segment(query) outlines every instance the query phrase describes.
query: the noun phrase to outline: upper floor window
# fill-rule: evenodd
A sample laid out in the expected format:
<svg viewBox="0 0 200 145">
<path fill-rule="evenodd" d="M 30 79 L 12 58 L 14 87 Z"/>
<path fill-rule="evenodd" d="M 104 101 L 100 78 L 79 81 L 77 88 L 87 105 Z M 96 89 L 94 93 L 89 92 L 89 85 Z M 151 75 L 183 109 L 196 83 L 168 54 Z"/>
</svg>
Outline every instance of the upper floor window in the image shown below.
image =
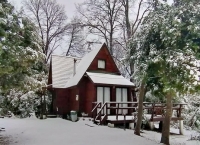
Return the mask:
<svg viewBox="0 0 200 145">
<path fill-rule="evenodd" d="M 105 69 L 105 60 L 98 60 L 98 68 L 103 69 Z"/>
</svg>

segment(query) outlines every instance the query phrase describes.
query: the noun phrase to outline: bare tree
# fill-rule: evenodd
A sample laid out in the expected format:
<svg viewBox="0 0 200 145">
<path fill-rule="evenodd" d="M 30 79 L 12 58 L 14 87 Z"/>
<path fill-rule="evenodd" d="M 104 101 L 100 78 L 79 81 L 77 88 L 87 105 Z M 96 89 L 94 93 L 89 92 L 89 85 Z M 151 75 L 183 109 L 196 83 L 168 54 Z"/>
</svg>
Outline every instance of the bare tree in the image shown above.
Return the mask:
<svg viewBox="0 0 200 145">
<path fill-rule="evenodd" d="M 150 9 L 152 5 L 151 1 L 140 0 L 136 0 L 135 3 L 135 5 L 139 5 L 137 7 L 135 18 L 133 21 L 131 21 L 129 16 L 130 12 L 130 5 L 129 1 L 131 0 L 121 0 L 122 4 L 124 8 L 124 20 L 126 20 L 122 22 L 123 37 L 124 43 L 124 48 L 127 52 L 131 53 L 135 53 L 133 52 L 132 51 L 136 51 L 133 47 L 131 51 L 130 50 L 128 50 L 129 41 L 132 37 L 136 37 L 136 35 L 135 35 L 138 30 L 141 23 L 142 22 L 145 15 Z M 137 121 L 136 125 L 135 132 L 136 135 L 140 135 L 141 123 L 142 123 L 143 101 L 145 94 L 145 87 L 144 82 L 141 82 L 140 84 L 138 100 L 138 108 Z M 135 66 L 134 61 L 129 61 L 130 69 L 129 75 L 130 74 L 134 74 L 135 69 L 134 71 Z M 136 83 L 132 77 L 131 80 L 131 81 L 135 83 L 136 85 Z M 131 56 L 131 54 L 127 54 L 130 56 Z M 148 1 L 148 5 L 147 3 Z M 134 95 L 135 97 L 135 94 Z"/>
<path fill-rule="evenodd" d="M 130 0 L 121 0 L 121 2 L 123 6 L 124 18 L 121 24 L 121 26 L 123 33 L 123 38 L 122 38 L 124 42 L 121 42 L 121 43 L 126 51 L 128 52 L 128 46 L 129 40 L 133 37 L 135 37 L 135 34 L 138 30 L 141 23 L 142 22 L 145 15 L 149 10 L 151 8 L 151 4 L 149 2 L 148 5 L 146 0 L 136 0 L 134 1 L 134 5 L 137 9 L 135 11 L 135 16 L 133 20 L 130 20 L 130 11 L 131 7 L 130 4 Z M 134 72 L 134 66 L 133 62 L 129 62 L 130 64 L 130 74 L 133 74 Z"/>
<path fill-rule="evenodd" d="M 46 61 L 47 63 L 49 59 L 54 50 L 58 48 L 60 44 L 59 42 L 62 40 L 65 33 L 68 28 L 68 26 L 66 23 L 67 17 L 64 10 L 64 7 L 58 4 L 57 4 L 56 0 L 24 0 L 24 3 L 28 13 L 31 18 L 35 23 L 38 28 L 38 32 L 40 36 L 41 40 L 40 44 L 43 50 L 43 52 L 46 56 Z"/>
<path fill-rule="evenodd" d="M 99 38 L 104 40 L 109 47 L 110 52 L 113 56 L 113 49 L 114 41 L 113 43 L 114 38 L 116 35 L 115 34 L 118 30 L 119 22 L 118 22 L 120 19 L 122 11 L 122 3 L 118 0 L 86 0 L 84 3 L 77 5 L 77 9 L 79 13 L 83 18 L 84 20 L 82 25 L 88 28 L 90 33 L 94 35 L 97 35 Z"/>
<path fill-rule="evenodd" d="M 84 33 L 84 29 L 81 23 L 81 19 L 77 17 L 73 17 L 73 18 L 69 24 L 69 28 L 66 32 L 66 34 L 68 41 L 67 39 L 68 45 L 68 49 L 66 55 L 69 55 L 74 56 L 81 57 L 85 54 L 86 50 L 86 39 L 83 33 Z"/>
</svg>

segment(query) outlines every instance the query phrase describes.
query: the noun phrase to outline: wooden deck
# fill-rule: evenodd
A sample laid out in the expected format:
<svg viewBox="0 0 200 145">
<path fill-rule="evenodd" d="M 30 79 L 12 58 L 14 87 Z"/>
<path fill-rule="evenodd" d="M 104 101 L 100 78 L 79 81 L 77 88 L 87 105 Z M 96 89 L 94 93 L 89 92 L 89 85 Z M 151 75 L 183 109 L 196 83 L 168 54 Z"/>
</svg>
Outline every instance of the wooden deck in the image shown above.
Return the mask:
<svg viewBox="0 0 200 145">
<path fill-rule="evenodd" d="M 109 123 L 117 124 L 122 123 L 134 123 L 135 122 L 134 118 L 135 117 L 130 115 L 124 116 L 125 115 L 120 115 L 119 114 L 118 119 L 116 115 L 114 116 L 107 116 L 107 118 L 106 122 Z"/>
<path fill-rule="evenodd" d="M 100 101 L 99 103 L 95 102 L 94 103 L 94 107 L 92 111 L 93 116 L 94 120 L 100 124 L 111 123 L 115 124 L 120 123 L 135 123 L 137 118 L 136 111 L 138 104 L 138 102 L 107 102 L 103 104 Z M 163 121 L 165 117 L 166 105 L 165 103 L 156 103 L 144 102 L 143 105 L 144 107 L 142 108 L 148 112 L 145 116 L 148 120 L 150 122 L 152 122 Z M 183 117 L 181 116 L 181 112 L 183 108 L 184 110 L 183 106 L 187 104 L 183 103 L 174 103 L 172 109 L 174 113 L 171 119 L 171 121 L 183 120 Z M 121 104 L 126 104 L 127 107 L 121 107 Z M 123 112 L 122 110 L 126 110 L 127 113 L 125 114 L 122 113 Z M 120 111 L 121 109 L 121 114 L 120 113 L 119 109 Z M 115 112 L 114 113 L 114 114 L 111 113 Z"/>
</svg>

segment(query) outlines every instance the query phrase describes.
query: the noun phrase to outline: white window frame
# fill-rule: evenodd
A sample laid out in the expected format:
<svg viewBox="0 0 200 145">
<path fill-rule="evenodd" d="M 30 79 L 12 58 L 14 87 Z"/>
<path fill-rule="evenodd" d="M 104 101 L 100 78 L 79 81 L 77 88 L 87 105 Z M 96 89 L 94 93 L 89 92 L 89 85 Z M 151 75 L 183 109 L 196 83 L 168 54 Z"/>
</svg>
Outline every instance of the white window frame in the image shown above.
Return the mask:
<svg viewBox="0 0 200 145">
<path fill-rule="evenodd" d="M 102 105 L 106 102 L 110 102 L 111 98 L 111 88 L 109 87 L 102 87 L 98 86 L 97 89 L 97 102 L 100 103 L 98 102 L 104 103 Z M 106 112 L 106 107 L 104 107 L 104 110 L 100 113 L 105 114 Z M 108 108 L 107 113 L 110 114 L 110 110 Z M 110 106 L 110 104 L 106 104 L 108 105 L 109 108 Z M 99 110 L 101 109 L 97 109 L 97 113 Z"/>
<path fill-rule="evenodd" d="M 116 102 L 128 102 L 128 88 L 116 88 Z M 118 113 L 121 114 L 127 114 L 128 112 L 128 110 L 126 109 L 119 109 Z M 128 107 L 128 105 L 126 104 L 121 104 L 118 106 L 123 107 Z M 117 109 L 116 112 L 117 114 Z"/>
<path fill-rule="evenodd" d="M 104 61 L 106 60 L 100 60 L 99 58 L 98 63 L 98 68 L 101 69 L 105 69 L 106 62 Z"/>
</svg>

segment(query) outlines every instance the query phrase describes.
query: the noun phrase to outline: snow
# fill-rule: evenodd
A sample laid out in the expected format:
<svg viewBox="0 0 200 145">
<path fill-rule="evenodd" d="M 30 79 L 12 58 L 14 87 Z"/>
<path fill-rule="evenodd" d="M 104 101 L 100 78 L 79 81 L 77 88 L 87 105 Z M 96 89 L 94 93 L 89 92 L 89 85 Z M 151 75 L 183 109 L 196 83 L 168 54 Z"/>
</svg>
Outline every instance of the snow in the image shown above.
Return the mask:
<svg viewBox="0 0 200 145">
<path fill-rule="evenodd" d="M 96 48 L 89 53 L 83 57 L 83 58 L 78 65 L 77 68 L 76 74 L 66 83 L 65 88 L 71 87 L 77 85 L 82 77 L 85 73 L 88 68 L 98 53 L 102 47 L 103 45 L 96 44 L 94 47 Z"/>
<path fill-rule="evenodd" d="M 3 12 L 4 11 L 2 7 L 2 4 L 0 2 L 0 11 Z"/>
<path fill-rule="evenodd" d="M 199 145 L 200 143 L 200 141 L 192 140 L 190 140 L 191 136 L 195 134 L 196 136 L 196 132 L 192 130 L 191 131 L 185 130 L 184 131 L 184 135 L 180 135 L 179 133 L 179 129 L 170 128 L 170 145 Z M 159 132 L 152 131 L 148 131 L 144 130 L 144 133 L 141 135 L 145 138 L 147 138 L 153 141 L 157 141 L 155 142 L 160 143 L 161 135 L 161 133 Z M 158 124 L 155 124 L 156 128 L 158 128 Z"/>
<path fill-rule="evenodd" d="M 110 84 L 119 85 L 130 86 L 134 86 L 134 84 L 128 80 L 126 79 L 121 75 L 106 74 L 104 73 L 96 73 L 86 72 L 89 77 L 90 77 L 93 82 L 93 83 L 100 84 Z"/>
<path fill-rule="evenodd" d="M 77 122 L 73 122 L 57 118 L 42 120 L 32 118 L 30 119 L 15 119 L 5 118 L 0 120 L 0 125 L 5 128 L 5 132 L 0 132 L 4 137 L 8 137 L 10 141 L 10 145 L 57 145 L 55 144 L 64 145 L 68 144 L 71 145 L 103 145 L 101 144 L 110 145 L 131 145 L 135 142 L 137 142 L 137 145 L 155 145 L 156 143 L 147 139 L 134 135 L 133 130 L 127 130 L 125 131 L 121 129 L 115 128 L 110 128 L 106 126 L 100 126 L 94 125 L 91 121 L 85 120 L 81 120 Z"/>
<path fill-rule="evenodd" d="M 119 115 L 117 120 L 116 116 L 108 116 L 108 119 L 106 120 L 115 121 L 120 120 L 118 121 L 124 120 L 124 115 L 123 117 L 123 115 Z M 134 116 L 126 116 L 125 120 L 126 119 L 127 120 L 134 120 Z"/>
<path fill-rule="evenodd" d="M 93 145 L 95 142 L 95 145 L 109 144 L 110 145 L 132 145 L 133 143 L 137 143 L 137 145 L 154 145 L 159 144 L 161 135 L 161 133 L 157 132 L 143 130 L 142 137 L 134 135 L 134 131 L 127 129 L 125 130 L 117 128 L 110 128 L 106 126 L 99 126 L 94 124 L 86 118 L 85 120 L 81 119 L 77 122 L 73 122 L 65 120 L 58 118 L 49 118 L 45 120 L 39 120 L 34 117 L 29 118 L 25 119 L 12 118 L 8 118 L 0 119 L 0 127 L 4 127 L 5 131 L 0 132 L 0 136 L 10 142 L 10 145 L 57 145 L 55 144 L 64 145 L 68 144 L 71 145 Z M 171 133 L 170 138 L 171 145 L 194 145 L 200 143 L 196 141 L 188 141 L 190 138 L 190 136 L 195 133 L 190 131 L 185 131 L 185 135 L 178 135 L 178 129 L 171 129 Z"/>
<path fill-rule="evenodd" d="M 2 18 L 0 18 L 0 23 L 6 25 L 6 19 Z M 0 11 L 1 11 L 1 10 L 0 9 Z"/>
<path fill-rule="evenodd" d="M 52 82 L 53 88 L 65 88 L 65 85 L 73 75 L 74 67 L 74 59 L 73 57 L 61 56 L 56 55 L 52 55 Z M 79 59 L 76 63 L 76 66 L 79 62 Z"/>
<path fill-rule="evenodd" d="M 85 73 L 88 68 L 92 62 L 95 57 L 102 47 L 102 45 L 96 44 L 95 47 L 95 49 L 91 51 L 91 52 L 84 56 L 82 60 L 79 61 L 81 62 L 77 62 L 78 66 L 77 66 L 75 75 L 73 75 L 74 59 L 75 58 L 64 56 L 60 56 L 52 55 L 52 78 L 53 88 L 66 88 L 71 87 L 77 85 L 80 80 Z"/>
</svg>

